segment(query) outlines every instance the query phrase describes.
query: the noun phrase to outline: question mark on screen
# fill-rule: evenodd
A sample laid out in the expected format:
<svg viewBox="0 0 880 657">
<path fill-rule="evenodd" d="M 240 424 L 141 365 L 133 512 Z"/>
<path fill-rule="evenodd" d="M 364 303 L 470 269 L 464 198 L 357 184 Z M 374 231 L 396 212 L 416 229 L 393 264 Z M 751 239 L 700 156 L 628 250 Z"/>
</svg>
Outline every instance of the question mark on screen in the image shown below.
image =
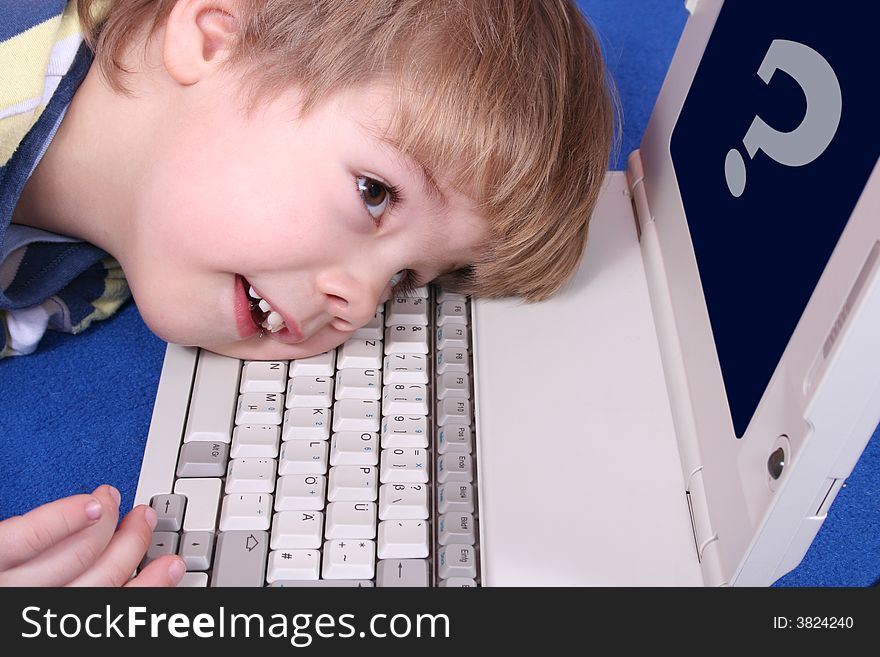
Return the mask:
<svg viewBox="0 0 880 657">
<path fill-rule="evenodd" d="M 800 124 L 790 132 L 780 132 L 771 127 L 756 115 L 742 140 L 750 159 L 758 150 L 762 150 L 773 160 L 785 166 L 803 166 L 813 161 L 823 153 L 834 137 L 840 121 L 842 102 L 840 86 L 837 77 L 829 64 L 818 52 L 798 42 L 777 39 L 772 42 L 757 72 L 759 77 L 768 85 L 777 68 L 788 74 L 800 85 L 806 99 L 806 111 Z M 725 176 L 729 190 L 734 197 L 742 196 L 746 183 L 746 163 L 740 152 L 735 148 L 728 151 L 724 164 Z"/>
</svg>

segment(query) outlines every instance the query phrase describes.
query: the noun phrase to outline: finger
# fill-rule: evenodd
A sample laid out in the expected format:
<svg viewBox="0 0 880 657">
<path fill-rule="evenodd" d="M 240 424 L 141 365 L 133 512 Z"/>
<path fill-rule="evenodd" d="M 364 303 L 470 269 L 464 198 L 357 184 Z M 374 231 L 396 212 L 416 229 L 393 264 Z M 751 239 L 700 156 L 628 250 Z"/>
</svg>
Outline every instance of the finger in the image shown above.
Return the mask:
<svg viewBox="0 0 880 657">
<path fill-rule="evenodd" d="M 152 532 L 156 524 L 156 515 L 154 510 L 142 504 L 132 510 L 123 520 L 108 546 L 92 566 L 81 575 L 71 582 L 71 586 L 84 586 L 117 587 L 125 584 L 139 564 L 151 543 Z"/>
<path fill-rule="evenodd" d="M 62 586 L 78 576 L 94 563 L 114 535 L 118 516 L 119 493 L 113 487 L 105 485 L 97 488 L 91 496 L 101 504 L 101 513 L 99 518 L 91 524 L 67 535 L 45 549 L 36 553 L 31 549 L 29 558 L 10 569 L 0 574 L 0 584 L 8 586 Z M 34 524 L 45 529 L 46 524 L 41 521 Z"/>
<path fill-rule="evenodd" d="M 97 489 L 90 495 L 83 494 L 66 497 L 40 506 L 21 516 L 14 517 L 0 523 L 0 571 L 6 570 L 14 566 L 34 558 L 59 542 L 80 531 L 95 524 L 102 516 L 104 509 Z"/>
<path fill-rule="evenodd" d="M 40 506 L 21 516 L 12 517 L 0 523 L 0 572 L 33 558 L 55 544 L 80 530 L 93 524 L 100 518 L 102 511 L 101 503 L 91 495 L 81 494 L 60 499 Z"/>
<path fill-rule="evenodd" d="M 124 585 L 128 587 L 176 587 L 185 573 L 185 566 L 183 560 L 178 556 L 166 555 L 153 561 L 134 578 Z"/>
</svg>

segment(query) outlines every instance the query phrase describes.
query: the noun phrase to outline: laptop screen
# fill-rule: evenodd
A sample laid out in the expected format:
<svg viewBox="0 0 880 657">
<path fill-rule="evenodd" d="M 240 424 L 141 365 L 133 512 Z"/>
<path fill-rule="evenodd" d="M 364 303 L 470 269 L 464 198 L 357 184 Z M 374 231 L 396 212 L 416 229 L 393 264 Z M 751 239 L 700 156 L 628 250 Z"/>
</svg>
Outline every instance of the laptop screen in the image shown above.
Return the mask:
<svg viewBox="0 0 880 657">
<path fill-rule="evenodd" d="M 724 4 L 672 134 L 671 155 L 692 240 L 736 436 L 742 437 L 880 154 L 880 131 L 876 113 L 876 57 L 870 55 L 880 17 L 875 3 L 856 3 L 841 11 L 824 4 L 795 1 L 762 2 L 741 0 Z"/>
</svg>

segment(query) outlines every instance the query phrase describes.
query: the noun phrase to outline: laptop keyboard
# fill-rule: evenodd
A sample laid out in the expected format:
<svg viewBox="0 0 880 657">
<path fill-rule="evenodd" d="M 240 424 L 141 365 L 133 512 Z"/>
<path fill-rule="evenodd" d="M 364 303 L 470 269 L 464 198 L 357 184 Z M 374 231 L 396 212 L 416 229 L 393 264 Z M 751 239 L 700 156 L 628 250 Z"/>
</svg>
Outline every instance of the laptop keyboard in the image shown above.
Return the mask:
<svg viewBox="0 0 880 657">
<path fill-rule="evenodd" d="M 475 446 L 472 401 L 469 299 L 422 286 L 411 296 L 393 299 L 378 308 L 373 320 L 338 348 L 310 358 L 288 361 L 242 361 L 200 350 L 181 442 L 170 447 L 178 450 L 174 475 L 172 489 L 152 496 L 150 503 L 159 518 L 144 565 L 164 554 L 180 554 L 188 568 L 182 586 L 477 586 L 480 580 Z M 143 467 L 140 485 L 149 487 Z"/>
</svg>

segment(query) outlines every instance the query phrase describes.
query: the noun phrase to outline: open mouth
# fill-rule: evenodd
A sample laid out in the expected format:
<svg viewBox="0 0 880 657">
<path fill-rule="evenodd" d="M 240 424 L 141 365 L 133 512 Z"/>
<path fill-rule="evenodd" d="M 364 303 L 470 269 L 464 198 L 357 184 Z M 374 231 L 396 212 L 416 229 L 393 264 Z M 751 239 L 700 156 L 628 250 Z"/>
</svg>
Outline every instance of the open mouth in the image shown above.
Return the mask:
<svg viewBox="0 0 880 657">
<path fill-rule="evenodd" d="M 244 289 L 249 302 L 251 318 L 255 325 L 261 329 L 266 330 L 272 333 L 276 333 L 286 328 L 284 320 L 280 313 L 272 309 L 271 305 L 257 293 L 247 280 L 242 277 Z"/>
</svg>

